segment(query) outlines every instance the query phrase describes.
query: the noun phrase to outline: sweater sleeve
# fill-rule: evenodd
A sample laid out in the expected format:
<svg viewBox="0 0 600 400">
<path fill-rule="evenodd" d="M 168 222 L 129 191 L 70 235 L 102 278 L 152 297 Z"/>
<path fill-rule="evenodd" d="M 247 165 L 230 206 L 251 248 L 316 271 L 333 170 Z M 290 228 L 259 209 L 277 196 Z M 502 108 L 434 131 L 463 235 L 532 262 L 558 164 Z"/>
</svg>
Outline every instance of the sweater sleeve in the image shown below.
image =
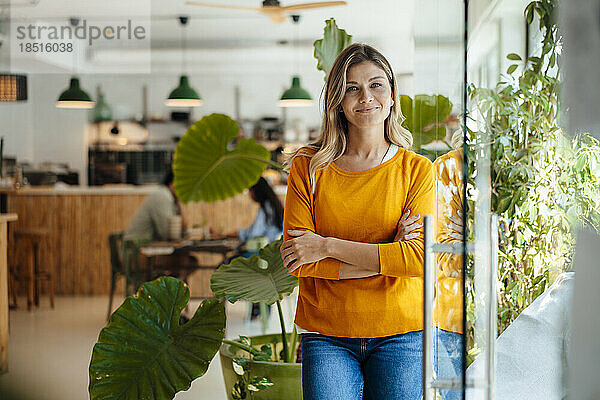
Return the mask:
<svg viewBox="0 0 600 400">
<path fill-rule="evenodd" d="M 421 233 L 418 237 L 407 241 L 378 244 L 380 267 L 380 274 L 385 276 L 398 277 L 415 277 L 422 276 L 423 272 L 423 227 L 416 230 Z M 417 163 L 408 173 L 411 175 L 410 180 L 411 184 L 407 196 L 407 200 L 402 211 L 402 215 L 407 210 L 411 210 L 411 215 L 420 214 L 422 218 L 427 215 L 433 215 L 434 211 L 435 201 L 433 187 L 434 189 L 433 169 L 430 161 L 420 157 L 421 161 Z"/>
<path fill-rule="evenodd" d="M 446 225 L 449 216 L 458 216 L 458 212 L 463 209 L 462 192 L 463 188 L 462 183 L 462 161 L 461 150 L 454 150 L 438 158 L 434 163 L 434 171 L 435 185 L 434 192 L 436 200 L 435 215 L 435 232 L 436 242 L 441 243 L 450 243 L 458 241 L 447 234 L 450 232 Z M 462 270 L 462 255 L 456 255 L 448 253 L 441 253 L 436 256 L 438 266 L 442 272 L 439 276 L 459 277 Z"/>
<path fill-rule="evenodd" d="M 313 215 L 313 199 L 309 176 L 308 167 L 309 158 L 302 156 L 298 156 L 293 161 L 288 178 L 288 184 L 284 210 L 283 233 L 284 241 L 292 238 L 287 231 L 290 230 L 306 230 L 315 232 L 315 225 Z M 341 261 L 331 258 L 326 258 L 317 262 L 302 265 L 290 274 L 300 278 L 307 277 L 311 277 L 323 279 L 338 280 L 340 275 Z"/>
</svg>

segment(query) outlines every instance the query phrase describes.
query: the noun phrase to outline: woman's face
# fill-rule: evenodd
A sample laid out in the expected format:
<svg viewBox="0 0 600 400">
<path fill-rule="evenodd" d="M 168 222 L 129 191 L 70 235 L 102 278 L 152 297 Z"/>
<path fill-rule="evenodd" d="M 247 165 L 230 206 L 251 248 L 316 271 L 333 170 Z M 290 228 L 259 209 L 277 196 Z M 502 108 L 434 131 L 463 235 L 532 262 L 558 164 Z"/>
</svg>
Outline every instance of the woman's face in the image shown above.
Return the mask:
<svg viewBox="0 0 600 400">
<path fill-rule="evenodd" d="M 345 94 L 341 104 L 344 114 L 349 124 L 358 127 L 364 127 L 382 124 L 390 113 L 390 109 L 393 103 L 391 87 L 384 71 L 371 62 L 362 62 L 351 67 L 347 70 L 346 81 Z"/>
</svg>

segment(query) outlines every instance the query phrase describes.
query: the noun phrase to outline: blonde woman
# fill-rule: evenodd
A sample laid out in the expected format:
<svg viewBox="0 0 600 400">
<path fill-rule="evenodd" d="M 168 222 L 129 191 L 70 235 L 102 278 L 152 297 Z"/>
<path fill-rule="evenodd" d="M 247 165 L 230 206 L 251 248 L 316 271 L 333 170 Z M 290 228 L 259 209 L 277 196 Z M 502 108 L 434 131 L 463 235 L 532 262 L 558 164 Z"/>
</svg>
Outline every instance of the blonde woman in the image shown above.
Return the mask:
<svg viewBox="0 0 600 400">
<path fill-rule="evenodd" d="M 422 304 L 422 259 L 423 245 L 421 215 L 433 214 L 434 201 L 432 163 L 407 149 L 412 145 L 412 135 L 400 126 L 401 115 L 395 78 L 389 63 L 375 48 L 362 44 L 351 44 L 337 57 L 328 76 L 324 93 L 322 133 L 317 140 L 292 155 L 284 215 L 284 242 L 281 247 L 282 258 L 288 271 L 299 278 L 299 294 L 295 322 L 302 336 L 303 358 L 303 392 L 305 400 L 362 399 L 415 399 L 421 398 Z"/>
</svg>

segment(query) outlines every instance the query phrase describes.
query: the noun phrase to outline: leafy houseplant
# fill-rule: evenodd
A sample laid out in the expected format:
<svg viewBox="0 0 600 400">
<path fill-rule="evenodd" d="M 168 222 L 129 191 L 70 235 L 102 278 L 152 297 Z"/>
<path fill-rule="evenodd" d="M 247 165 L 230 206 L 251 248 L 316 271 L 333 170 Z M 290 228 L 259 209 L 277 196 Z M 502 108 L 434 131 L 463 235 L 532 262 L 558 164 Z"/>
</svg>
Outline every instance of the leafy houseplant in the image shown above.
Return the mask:
<svg viewBox="0 0 600 400">
<path fill-rule="evenodd" d="M 498 214 L 500 219 L 498 274 L 498 333 L 502 332 L 529 304 L 551 285 L 558 274 L 570 269 L 574 247 L 574 224 L 586 222 L 600 231 L 600 147 L 598 141 L 584 134 L 568 140 L 559 123 L 560 37 L 556 21 L 556 0 L 543 0 L 530 3 L 525 9 L 525 16 L 529 25 L 538 15 L 540 31 L 543 35 L 540 54 L 523 60 L 518 54 L 509 54 L 507 58 L 516 62 L 507 69 L 508 76 L 493 89 L 469 87 L 470 97 L 485 122 L 479 132 L 472 132 L 472 141 L 483 136 L 490 145 L 491 163 L 492 212 Z M 474 315 L 473 268 L 470 269 L 467 285 L 468 333 L 472 355 L 476 354 L 473 329 Z M 474 176 L 469 176 L 469 188 L 474 189 Z"/>
<path fill-rule="evenodd" d="M 225 311 L 223 303 L 216 300 L 205 300 L 189 322 L 182 326 L 178 325 L 181 312 L 188 302 L 190 294 L 184 283 L 174 278 L 162 277 L 154 281 L 143 284 L 138 291 L 136 296 L 127 297 L 123 304 L 113 313 L 108 326 L 103 329 L 93 350 L 89 371 L 89 387 L 90 399 L 172 399 L 176 392 L 189 389 L 192 380 L 204 374 L 221 343 L 225 329 Z"/>
<path fill-rule="evenodd" d="M 286 334 L 284 318 L 280 302 L 283 297 L 290 294 L 298 284 L 297 278 L 289 274 L 284 267 L 279 250 L 282 243 L 281 239 L 269 244 L 260 250 L 258 255 L 252 255 L 248 258 L 238 257 L 229 264 L 220 266 L 211 279 L 211 288 L 217 297 L 225 297 L 231 302 L 242 300 L 265 303 L 269 305 L 276 304 L 282 334 L 251 338 L 241 337 L 239 342 L 223 341 L 231 346 L 224 346 L 221 350 L 221 360 L 227 390 L 232 399 L 245 399 L 244 394 L 248 391 L 257 391 L 273 385 L 271 389 L 254 397 L 266 400 L 283 398 L 290 399 L 301 399 L 301 372 L 300 365 L 294 363 L 299 336 L 294 328 L 292 334 Z M 274 377 L 280 378 L 280 382 L 275 382 Z M 258 371 L 264 371 L 265 376 L 260 375 Z M 262 345 L 258 349 L 252 345 Z"/>
<path fill-rule="evenodd" d="M 420 151 L 423 146 L 432 142 L 442 140 L 446 137 L 446 128 L 445 123 L 452 109 L 452 104 L 448 98 L 442 95 L 431 95 L 417 94 L 413 100 L 410 96 L 404 95 L 400 95 L 400 101 L 402 113 L 405 119 L 401 125 L 413 134 L 413 147 L 416 151 Z"/>
<path fill-rule="evenodd" d="M 189 290 L 182 281 L 168 276 L 143 284 L 136 295 L 127 298 L 111 317 L 110 323 L 101 332 L 90 361 L 90 379 L 89 390 L 91 399 L 121 398 L 126 399 L 171 399 L 177 391 L 189 389 L 192 381 L 205 373 L 210 362 L 223 342 L 220 358 L 230 399 L 246 399 L 250 393 L 274 386 L 258 399 L 301 398 L 300 376 L 301 372 L 299 364 L 293 364 L 297 343 L 297 334 L 286 335 L 280 300 L 291 293 L 298 284 L 297 278 L 289 275 L 283 265 L 279 252 L 280 240 L 271 243 L 249 258 L 238 257 L 229 264 L 220 266 L 211 279 L 211 287 L 218 298 L 225 297 L 232 302 L 239 300 L 277 304 L 282 334 L 264 337 L 253 338 L 241 337 L 239 341 L 225 340 L 225 315 L 224 304 L 217 300 L 205 300 L 188 323 L 179 326 L 179 316 L 189 300 Z M 255 370 L 264 371 L 267 376 L 256 376 Z M 284 380 L 280 385 L 274 377 Z M 282 363 L 289 363 L 287 369 Z"/>
<path fill-rule="evenodd" d="M 251 339 L 243 337 L 238 341 L 224 340 L 225 315 L 223 303 L 213 300 L 204 301 L 191 320 L 181 327 L 177 321 L 189 298 L 189 291 L 182 282 L 172 278 L 163 277 L 142 286 L 135 297 L 128 297 L 123 304 L 111 317 L 109 325 L 103 329 L 95 346 L 90 365 L 90 398 L 172 398 L 177 391 L 189 389 L 192 380 L 205 373 L 211 360 L 222 343 L 247 351 L 249 355 L 245 358 L 237 354 L 223 370 L 230 369 L 240 373 L 239 378 L 229 389 L 231 399 L 245 399 L 249 392 L 269 388 L 274 383 L 267 377 L 251 377 L 248 369 L 253 362 L 292 362 L 297 343 L 297 334 L 286 335 L 281 307 L 279 301 L 292 292 L 299 282 L 284 269 L 278 247 L 282 241 L 276 241 L 261 249 L 259 253 L 248 258 L 236 258 L 230 264 L 221 266 L 213 275 L 211 286 L 217 297 L 226 297 L 232 302 L 242 299 L 254 302 L 277 303 L 282 330 L 279 340 L 283 347 L 282 353 L 273 351 L 275 342 L 255 349 Z M 279 166 L 270 160 L 269 152 L 251 139 L 239 139 L 233 148 L 230 142 L 238 135 L 237 123 L 223 114 L 212 114 L 195 123 L 181 140 L 175 154 L 174 168 L 176 193 L 182 201 L 223 199 L 239 193 L 254 183 L 268 164 Z M 300 376 L 298 367 L 294 377 L 297 387 L 280 385 L 271 391 L 278 394 L 284 393 L 286 387 L 299 393 Z"/>
</svg>

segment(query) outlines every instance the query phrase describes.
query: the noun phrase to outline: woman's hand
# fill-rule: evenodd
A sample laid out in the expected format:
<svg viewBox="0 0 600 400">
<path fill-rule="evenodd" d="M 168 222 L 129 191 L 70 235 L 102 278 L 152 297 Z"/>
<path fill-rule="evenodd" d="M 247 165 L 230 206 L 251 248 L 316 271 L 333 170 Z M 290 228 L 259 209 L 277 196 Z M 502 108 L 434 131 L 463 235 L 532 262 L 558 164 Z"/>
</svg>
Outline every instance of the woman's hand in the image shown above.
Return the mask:
<svg viewBox="0 0 600 400">
<path fill-rule="evenodd" d="M 411 217 L 410 214 L 410 210 L 407 210 L 398 222 L 397 227 L 397 232 L 393 241 L 395 242 L 411 240 L 420 236 L 420 232 L 412 232 L 423 226 L 423 223 L 417 222 L 420 218 L 420 214 L 417 214 Z"/>
<path fill-rule="evenodd" d="M 288 234 L 295 238 L 286 240 L 281 246 L 280 249 L 284 267 L 291 273 L 304 264 L 315 262 L 323 259 L 327 257 L 326 238 L 323 237 L 310 231 L 292 230 L 288 230 Z"/>
<path fill-rule="evenodd" d="M 457 210 L 457 216 L 451 215 L 447 218 L 450 222 L 446 222 L 447 231 L 448 236 L 461 242 L 463 241 L 463 231 L 462 212 L 459 210 Z"/>
</svg>

